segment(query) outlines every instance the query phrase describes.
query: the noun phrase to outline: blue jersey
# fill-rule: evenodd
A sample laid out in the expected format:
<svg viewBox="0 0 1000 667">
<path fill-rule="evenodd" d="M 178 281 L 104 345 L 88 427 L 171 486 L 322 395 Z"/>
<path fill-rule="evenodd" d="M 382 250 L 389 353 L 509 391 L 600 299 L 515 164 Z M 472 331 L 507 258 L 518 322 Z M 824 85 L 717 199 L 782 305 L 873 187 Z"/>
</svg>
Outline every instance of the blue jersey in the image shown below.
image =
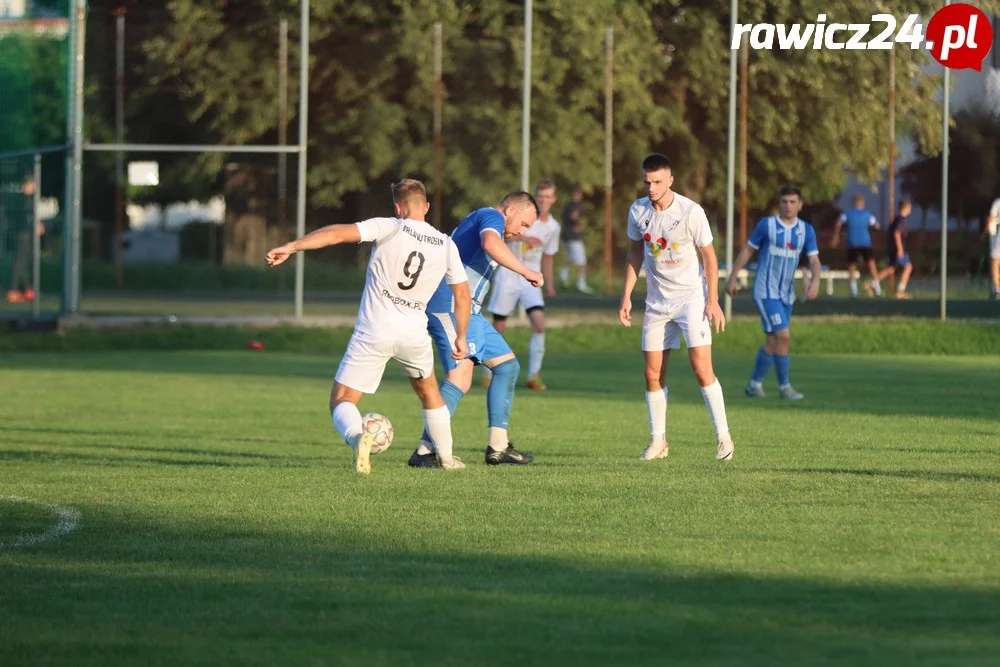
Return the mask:
<svg viewBox="0 0 1000 667">
<path fill-rule="evenodd" d="M 838 220 L 846 227 L 847 233 L 847 247 L 860 248 L 869 248 L 873 245 L 870 233 L 870 228 L 876 225 L 877 221 L 873 214 L 864 209 L 856 209 L 856 208 L 842 214 Z"/>
<path fill-rule="evenodd" d="M 502 241 L 504 237 L 505 221 L 503 214 L 492 208 L 480 208 L 466 216 L 454 231 L 451 236 L 458 249 L 460 257 L 468 275 L 472 302 L 472 312 L 477 313 L 481 311 L 483 301 L 488 293 L 491 280 L 497 265 L 484 251 L 482 243 L 482 234 L 496 232 Z M 443 281 L 428 303 L 427 313 L 449 313 L 453 311 L 453 298 L 451 289 L 447 283 Z"/>
<path fill-rule="evenodd" d="M 753 295 L 757 300 L 776 299 L 791 305 L 795 300 L 795 280 L 794 275 L 803 252 L 810 256 L 819 254 L 815 231 L 810 224 L 798 219 L 790 226 L 783 224 L 777 216 L 770 216 L 759 221 L 748 241 L 749 245 L 758 251 L 757 268 L 755 276 Z"/>
</svg>

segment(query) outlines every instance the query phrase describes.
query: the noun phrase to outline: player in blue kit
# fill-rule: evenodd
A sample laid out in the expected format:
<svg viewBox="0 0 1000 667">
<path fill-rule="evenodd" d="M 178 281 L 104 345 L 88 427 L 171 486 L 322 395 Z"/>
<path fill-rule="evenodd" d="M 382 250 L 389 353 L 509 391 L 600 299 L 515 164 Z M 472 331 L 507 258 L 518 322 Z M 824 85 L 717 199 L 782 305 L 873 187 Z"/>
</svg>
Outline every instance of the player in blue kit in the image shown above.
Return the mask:
<svg viewBox="0 0 1000 667">
<path fill-rule="evenodd" d="M 779 216 L 769 216 L 759 221 L 755 229 L 737 258 L 727 283 L 727 292 L 734 296 L 739 288 L 736 278 L 755 252 L 759 253 L 753 289 L 753 297 L 761 316 L 766 343 L 758 352 L 752 376 L 745 392 L 748 397 L 765 397 L 762 385 L 773 363 L 778 378 L 780 398 L 800 400 L 805 397 L 792 388 L 790 381 L 789 349 L 790 345 L 790 319 L 795 298 L 795 272 L 803 251 L 808 257 L 812 276 L 806 296 L 808 300 L 815 299 L 819 291 L 821 268 L 815 231 L 810 224 L 797 218 L 803 204 L 799 187 L 785 185 L 779 192 Z"/>
<path fill-rule="evenodd" d="M 472 212 L 455 229 L 452 236 L 468 276 L 472 300 L 472 313 L 467 334 L 469 357 L 457 361 L 452 358 L 456 336 L 452 292 L 443 282 L 428 304 L 428 330 L 438 350 L 445 375 L 440 390 L 448 408 L 453 413 L 461 399 L 471 388 L 474 365 L 484 365 L 493 372 L 487 394 L 489 443 L 486 449 L 486 464 L 530 464 L 532 457 L 515 449 L 508 439 L 507 430 L 515 387 L 520 371 L 518 360 L 504 339 L 481 313 L 482 303 L 489 291 L 490 283 L 497 266 L 502 266 L 522 276 L 533 286 L 539 287 L 544 284 L 542 273 L 528 269 L 513 253 L 505 242 L 517 237 L 534 223 L 540 213 L 536 201 L 529 193 L 520 191 L 507 194 L 496 208 L 482 208 Z M 418 448 L 410 457 L 409 466 L 435 468 L 441 465 L 426 430 Z"/>
<path fill-rule="evenodd" d="M 851 297 L 856 299 L 859 258 L 865 265 L 870 275 L 870 281 L 866 282 L 865 289 L 868 294 L 881 296 L 881 291 L 876 262 L 872 252 L 871 229 L 879 229 L 879 225 L 874 215 L 865 209 L 864 195 L 858 194 L 853 199 L 854 208 L 845 212 L 838 218 L 831 242 L 831 247 L 837 248 L 842 227 L 846 229 L 846 252 L 850 285 Z"/>
</svg>

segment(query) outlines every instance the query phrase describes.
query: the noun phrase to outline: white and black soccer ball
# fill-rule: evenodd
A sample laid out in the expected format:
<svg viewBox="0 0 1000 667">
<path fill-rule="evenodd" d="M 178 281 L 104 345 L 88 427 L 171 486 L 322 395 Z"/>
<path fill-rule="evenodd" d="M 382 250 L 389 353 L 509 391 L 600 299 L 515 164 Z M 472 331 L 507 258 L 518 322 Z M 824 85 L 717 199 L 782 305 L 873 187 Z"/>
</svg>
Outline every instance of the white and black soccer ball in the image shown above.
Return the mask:
<svg viewBox="0 0 1000 667">
<path fill-rule="evenodd" d="M 377 413 L 367 413 L 362 416 L 362 424 L 363 432 L 373 436 L 374 444 L 371 450 L 371 454 L 378 454 L 383 452 L 390 447 L 393 439 L 393 427 L 391 423 L 384 415 Z"/>
</svg>

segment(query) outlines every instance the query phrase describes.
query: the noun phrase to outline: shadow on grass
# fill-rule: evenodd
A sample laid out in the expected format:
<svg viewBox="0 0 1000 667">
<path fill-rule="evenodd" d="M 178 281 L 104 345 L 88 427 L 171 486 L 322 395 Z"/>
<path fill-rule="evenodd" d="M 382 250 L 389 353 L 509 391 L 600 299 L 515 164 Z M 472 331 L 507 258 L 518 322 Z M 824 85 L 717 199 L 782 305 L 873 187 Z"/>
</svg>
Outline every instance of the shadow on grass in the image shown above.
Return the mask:
<svg viewBox="0 0 1000 667">
<path fill-rule="evenodd" d="M 634 563 L 591 563 L 497 554 L 445 553 L 415 549 L 355 509 L 340 508 L 334 511 L 357 514 L 358 524 L 344 529 L 316 524 L 307 534 L 276 526 L 266 530 L 235 517 L 204 522 L 124 514 L 112 507 L 86 507 L 78 532 L 44 546 L 0 553 L 0 610 L 6 618 L 0 660 L 3 664 L 196 664 L 477 665 L 709 665 L 842 664 L 859 665 L 986 664 L 1000 655 L 1000 598 L 996 591 L 941 587 L 843 583 L 797 578 L 638 569 Z"/>
<path fill-rule="evenodd" d="M 889 477 L 905 479 L 919 479 L 944 482 L 956 482 L 961 481 L 995 483 L 1000 484 L 1000 475 L 992 475 L 979 473 L 953 472 L 921 470 L 892 470 L 872 469 L 822 468 L 808 467 L 806 468 L 761 468 L 762 471 L 780 473 L 789 473 L 809 475 L 821 474 L 838 475 L 846 475 L 868 477 Z"/>
</svg>

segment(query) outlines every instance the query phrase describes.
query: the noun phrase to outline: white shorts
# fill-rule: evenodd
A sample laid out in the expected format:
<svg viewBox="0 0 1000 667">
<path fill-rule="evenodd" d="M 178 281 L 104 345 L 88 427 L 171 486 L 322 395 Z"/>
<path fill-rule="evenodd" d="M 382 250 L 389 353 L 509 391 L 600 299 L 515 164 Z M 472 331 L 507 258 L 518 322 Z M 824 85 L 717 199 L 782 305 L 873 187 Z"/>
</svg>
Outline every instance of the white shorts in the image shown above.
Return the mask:
<svg viewBox="0 0 1000 667">
<path fill-rule="evenodd" d="M 566 250 L 566 256 L 569 263 L 578 266 L 582 266 L 587 264 L 586 252 L 583 240 L 568 240 L 564 242 Z"/>
<path fill-rule="evenodd" d="M 433 346 L 430 336 L 425 333 L 423 336 L 407 340 L 381 340 L 352 336 L 345 351 L 335 377 L 338 383 L 367 394 L 374 394 L 379 386 L 389 359 L 395 359 L 406 377 L 418 379 L 433 376 L 434 361 Z"/>
<path fill-rule="evenodd" d="M 519 301 L 525 310 L 544 307 L 544 299 L 541 287 L 533 287 L 525 278 L 508 270 L 504 270 L 495 283 L 488 307 L 489 312 L 502 317 L 512 316 Z"/>
<path fill-rule="evenodd" d="M 703 296 L 695 296 L 685 301 L 670 305 L 665 313 L 646 310 L 643 323 L 643 351 L 661 351 L 671 349 L 680 349 L 680 337 L 683 333 L 686 346 L 690 348 L 712 344 L 712 326 L 705 313 L 706 302 Z"/>
<path fill-rule="evenodd" d="M 1000 232 L 992 237 L 991 258 L 995 260 L 1000 260 Z"/>
</svg>

